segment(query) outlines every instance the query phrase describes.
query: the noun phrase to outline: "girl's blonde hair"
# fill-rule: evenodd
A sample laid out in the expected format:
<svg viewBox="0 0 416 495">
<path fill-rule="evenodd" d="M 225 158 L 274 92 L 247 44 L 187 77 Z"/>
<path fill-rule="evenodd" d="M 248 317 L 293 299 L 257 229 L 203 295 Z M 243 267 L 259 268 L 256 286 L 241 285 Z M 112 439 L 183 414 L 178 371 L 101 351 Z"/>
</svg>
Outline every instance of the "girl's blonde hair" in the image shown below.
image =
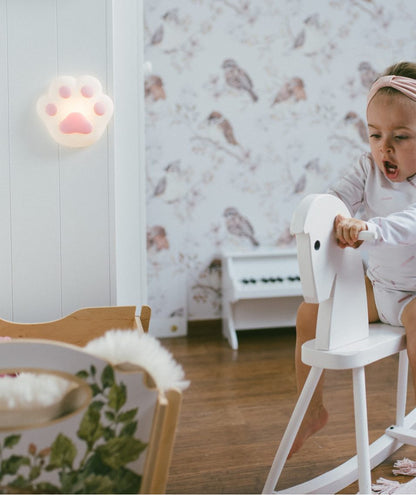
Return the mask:
<svg viewBox="0 0 416 495">
<path fill-rule="evenodd" d="M 416 79 L 416 64 L 412 62 L 400 62 L 390 66 L 386 69 L 382 76 L 393 75 L 407 77 L 411 78 Z"/>
<path fill-rule="evenodd" d="M 411 78 L 416 80 L 416 63 L 404 61 L 403 62 L 399 62 L 388 67 L 379 77 L 392 75 L 406 77 Z M 384 87 L 379 89 L 379 92 L 390 95 L 400 93 L 398 90 L 391 87 Z"/>
</svg>

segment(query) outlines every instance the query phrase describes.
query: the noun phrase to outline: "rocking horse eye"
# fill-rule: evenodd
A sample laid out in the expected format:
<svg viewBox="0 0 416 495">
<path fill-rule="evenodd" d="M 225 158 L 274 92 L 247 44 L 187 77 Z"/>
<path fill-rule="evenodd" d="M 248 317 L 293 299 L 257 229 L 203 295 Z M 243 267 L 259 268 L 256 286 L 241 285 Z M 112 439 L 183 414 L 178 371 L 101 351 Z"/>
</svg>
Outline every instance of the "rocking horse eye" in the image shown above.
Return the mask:
<svg viewBox="0 0 416 495">
<path fill-rule="evenodd" d="M 314 244 L 314 248 L 315 250 L 319 250 L 320 248 L 320 242 L 318 239 Z"/>
</svg>

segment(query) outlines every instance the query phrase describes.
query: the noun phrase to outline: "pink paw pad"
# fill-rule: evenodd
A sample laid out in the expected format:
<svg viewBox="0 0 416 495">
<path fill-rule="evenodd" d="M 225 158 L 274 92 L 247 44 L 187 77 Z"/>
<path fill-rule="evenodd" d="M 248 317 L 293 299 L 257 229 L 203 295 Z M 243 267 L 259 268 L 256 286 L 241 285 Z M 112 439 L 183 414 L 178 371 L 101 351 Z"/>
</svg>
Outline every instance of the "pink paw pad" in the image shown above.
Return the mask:
<svg viewBox="0 0 416 495">
<path fill-rule="evenodd" d="M 54 104 L 48 103 L 45 108 L 45 112 L 50 116 L 52 116 L 56 115 L 57 111 L 57 108 L 55 104 Z"/>
<path fill-rule="evenodd" d="M 83 76 L 77 79 L 69 76 L 61 76 L 54 80 L 51 85 L 48 93 L 40 97 L 37 103 L 37 110 L 40 117 L 44 122 L 50 134 L 60 144 L 72 147 L 82 147 L 90 145 L 99 139 L 105 130 L 113 111 L 113 104 L 111 99 L 103 93 L 101 83 L 95 78 L 91 76 Z"/>
<path fill-rule="evenodd" d="M 94 94 L 94 89 L 93 87 L 89 85 L 85 85 L 80 90 L 82 95 L 86 98 L 91 98 Z"/>
<path fill-rule="evenodd" d="M 71 91 L 70 87 L 66 86 L 61 86 L 59 89 L 59 95 L 63 98 L 69 98 L 71 95 Z"/>
</svg>

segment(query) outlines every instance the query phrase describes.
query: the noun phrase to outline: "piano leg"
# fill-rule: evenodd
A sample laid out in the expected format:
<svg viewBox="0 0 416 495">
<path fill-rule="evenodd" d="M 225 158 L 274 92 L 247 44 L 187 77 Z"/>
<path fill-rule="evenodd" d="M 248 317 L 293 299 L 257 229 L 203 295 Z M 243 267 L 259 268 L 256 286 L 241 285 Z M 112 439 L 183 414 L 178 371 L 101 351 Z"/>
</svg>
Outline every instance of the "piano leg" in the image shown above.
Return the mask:
<svg viewBox="0 0 416 495">
<path fill-rule="evenodd" d="M 233 314 L 232 310 L 231 303 L 225 305 L 222 323 L 223 336 L 227 339 L 232 349 L 237 350 L 238 348 L 238 341 L 235 327 L 233 319 Z"/>
</svg>

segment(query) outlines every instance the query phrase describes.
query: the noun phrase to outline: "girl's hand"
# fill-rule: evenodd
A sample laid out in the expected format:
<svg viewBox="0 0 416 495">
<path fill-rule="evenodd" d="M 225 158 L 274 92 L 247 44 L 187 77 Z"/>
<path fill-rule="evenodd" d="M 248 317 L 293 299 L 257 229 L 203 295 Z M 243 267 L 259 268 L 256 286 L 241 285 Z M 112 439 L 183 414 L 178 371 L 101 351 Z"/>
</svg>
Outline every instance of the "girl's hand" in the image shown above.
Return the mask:
<svg viewBox="0 0 416 495">
<path fill-rule="evenodd" d="M 334 231 L 337 243 L 342 249 L 348 246 L 355 248 L 359 247 L 363 241 L 358 240 L 359 231 L 368 230 L 367 224 L 363 221 L 358 219 L 352 218 L 346 218 L 341 215 L 337 215 L 334 221 Z"/>
</svg>

